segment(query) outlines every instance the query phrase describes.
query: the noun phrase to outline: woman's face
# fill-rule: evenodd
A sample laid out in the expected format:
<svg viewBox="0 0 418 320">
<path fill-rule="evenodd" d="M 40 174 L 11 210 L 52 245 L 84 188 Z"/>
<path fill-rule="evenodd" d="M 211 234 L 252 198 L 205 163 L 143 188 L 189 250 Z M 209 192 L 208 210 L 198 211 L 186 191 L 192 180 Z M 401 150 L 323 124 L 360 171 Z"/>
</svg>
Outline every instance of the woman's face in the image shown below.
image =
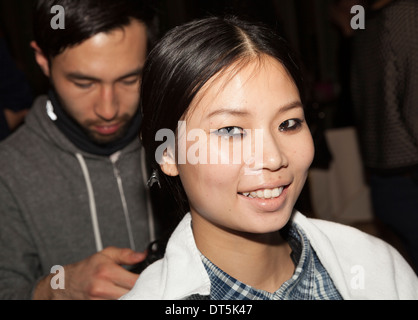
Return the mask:
<svg viewBox="0 0 418 320">
<path fill-rule="evenodd" d="M 209 81 L 199 92 L 193 101 L 179 131 L 178 142 L 178 159 L 184 159 L 175 165 L 162 166 L 163 171 L 171 175 L 179 174 L 188 198 L 193 219 L 193 227 L 220 228 L 240 232 L 261 234 L 277 231 L 285 225 L 290 217 L 295 203 L 303 187 L 314 153 L 313 141 L 308 127 L 306 123 L 298 89 L 282 65 L 273 58 L 266 56 L 259 60 L 255 60 L 235 72 L 233 66 Z"/>
</svg>

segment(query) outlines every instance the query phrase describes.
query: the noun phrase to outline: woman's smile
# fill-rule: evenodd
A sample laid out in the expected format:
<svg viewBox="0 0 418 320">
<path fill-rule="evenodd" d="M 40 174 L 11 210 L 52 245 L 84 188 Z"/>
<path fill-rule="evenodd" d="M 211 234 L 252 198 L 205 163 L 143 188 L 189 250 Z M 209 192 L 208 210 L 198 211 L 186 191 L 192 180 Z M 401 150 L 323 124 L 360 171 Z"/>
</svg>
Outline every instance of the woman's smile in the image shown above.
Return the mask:
<svg viewBox="0 0 418 320">
<path fill-rule="evenodd" d="M 239 197 L 244 201 L 248 201 L 247 205 L 253 206 L 258 212 L 262 211 L 269 212 L 275 212 L 280 210 L 286 200 L 287 193 L 289 185 L 278 187 L 272 189 L 258 189 L 257 191 L 238 193 Z"/>
</svg>

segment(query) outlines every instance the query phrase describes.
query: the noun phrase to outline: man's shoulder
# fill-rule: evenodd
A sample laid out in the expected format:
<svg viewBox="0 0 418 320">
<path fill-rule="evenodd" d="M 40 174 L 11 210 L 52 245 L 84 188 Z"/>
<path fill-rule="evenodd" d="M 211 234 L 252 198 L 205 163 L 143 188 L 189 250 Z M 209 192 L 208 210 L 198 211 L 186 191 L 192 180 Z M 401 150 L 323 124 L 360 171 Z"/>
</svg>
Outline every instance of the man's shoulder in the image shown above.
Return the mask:
<svg viewBox="0 0 418 320">
<path fill-rule="evenodd" d="M 0 142 L 0 160 L 5 158 L 7 162 L 11 159 L 25 157 L 42 152 L 42 146 L 48 144 L 47 142 L 46 133 L 42 131 L 45 129 L 45 121 L 46 115 L 44 115 L 44 108 L 48 99 L 44 94 L 36 98 L 28 114 L 26 115 L 24 123 L 13 133 L 4 140 Z"/>
<path fill-rule="evenodd" d="M 4 140 L 0 142 L 0 168 L 6 168 L 8 169 L 3 171 L 18 171 L 29 165 L 34 168 L 38 162 L 49 157 L 51 152 L 51 147 L 43 135 L 36 131 L 36 118 L 33 114 L 29 124 L 26 122 L 13 133 Z M 32 113 L 35 110 L 31 110 Z"/>
<path fill-rule="evenodd" d="M 0 144 L 0 161 L 9 161 L 12 159 L 19 158 L 25 156 L 25 152 L 33 146 L 34 146 L 33 135 L 29 134 L 27 127 L 23 125 L 15 132 L 9 136 L 4 140 Z"/>
</svg>

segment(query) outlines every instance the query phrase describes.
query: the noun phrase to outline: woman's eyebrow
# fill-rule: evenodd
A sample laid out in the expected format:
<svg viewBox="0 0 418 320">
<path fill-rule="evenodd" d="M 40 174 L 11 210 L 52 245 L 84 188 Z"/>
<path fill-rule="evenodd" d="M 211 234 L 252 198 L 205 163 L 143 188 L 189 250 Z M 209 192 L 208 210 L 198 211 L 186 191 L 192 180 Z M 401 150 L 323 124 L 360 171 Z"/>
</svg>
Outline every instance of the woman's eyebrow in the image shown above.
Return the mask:
<svg viewBox="0 0 418 320">
<path fill-rule="evenodd" d="M 288 103 L 280 107 L 278 111 L 278 114 L 281 114 L 289 111 L 296 108 L 302 108 L 303 110 L 303 105 L 301 101 L 294 101 L 290 103 Z"/>
<path fill-rule="evenodd" d="M 248 112 L 243 110 L 239 110 L 232 108 L 220 108 L 222 109 L 218 109 L 210 113 L 207 117 L 207 118 L 211 118 L 215 116 L 222 115 L 229 115 L 242 117 L 247 116 L 251 113 Z"/>
<path fill-rule="evenodd" d="M 252 114 L 251 113 L 245 110 L 240 110 L 232 108 L 220 108 L 210 113 L 207 117 L 207 118 L 211 118 L 215 116 L 222 115 L 226 115 L 242 117 L 250 116 Z M 279 108 L 278 113 L 279 114 L 284 113 L 290 110 L 297 108 L 303 108 L 303 105 L 301 101 L 295 101 L 284 105 Z"/>
</svg>

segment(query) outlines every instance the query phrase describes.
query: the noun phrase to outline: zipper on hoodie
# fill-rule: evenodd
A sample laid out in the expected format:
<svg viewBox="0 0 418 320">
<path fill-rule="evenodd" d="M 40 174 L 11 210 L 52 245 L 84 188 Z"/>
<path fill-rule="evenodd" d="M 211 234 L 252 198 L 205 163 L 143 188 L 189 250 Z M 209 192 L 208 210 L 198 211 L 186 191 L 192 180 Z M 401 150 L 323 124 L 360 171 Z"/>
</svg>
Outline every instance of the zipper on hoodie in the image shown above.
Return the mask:
<svg viewBox="0 0 418 320">
<path fill-rule="evenodd" d="M 121 152 L 120 151 L 110 156 L 110 160 L 112 164 L 114 173 L 114 175 L 116 179 L 121 200 L 127 228 L 130 245 L 131 249 L 135 251 L 135 245 L 132 230 L 132 226 L 130 220 L 126 199 L 123 187 L 121 175 L 117 165 Z"/>
</svg>

